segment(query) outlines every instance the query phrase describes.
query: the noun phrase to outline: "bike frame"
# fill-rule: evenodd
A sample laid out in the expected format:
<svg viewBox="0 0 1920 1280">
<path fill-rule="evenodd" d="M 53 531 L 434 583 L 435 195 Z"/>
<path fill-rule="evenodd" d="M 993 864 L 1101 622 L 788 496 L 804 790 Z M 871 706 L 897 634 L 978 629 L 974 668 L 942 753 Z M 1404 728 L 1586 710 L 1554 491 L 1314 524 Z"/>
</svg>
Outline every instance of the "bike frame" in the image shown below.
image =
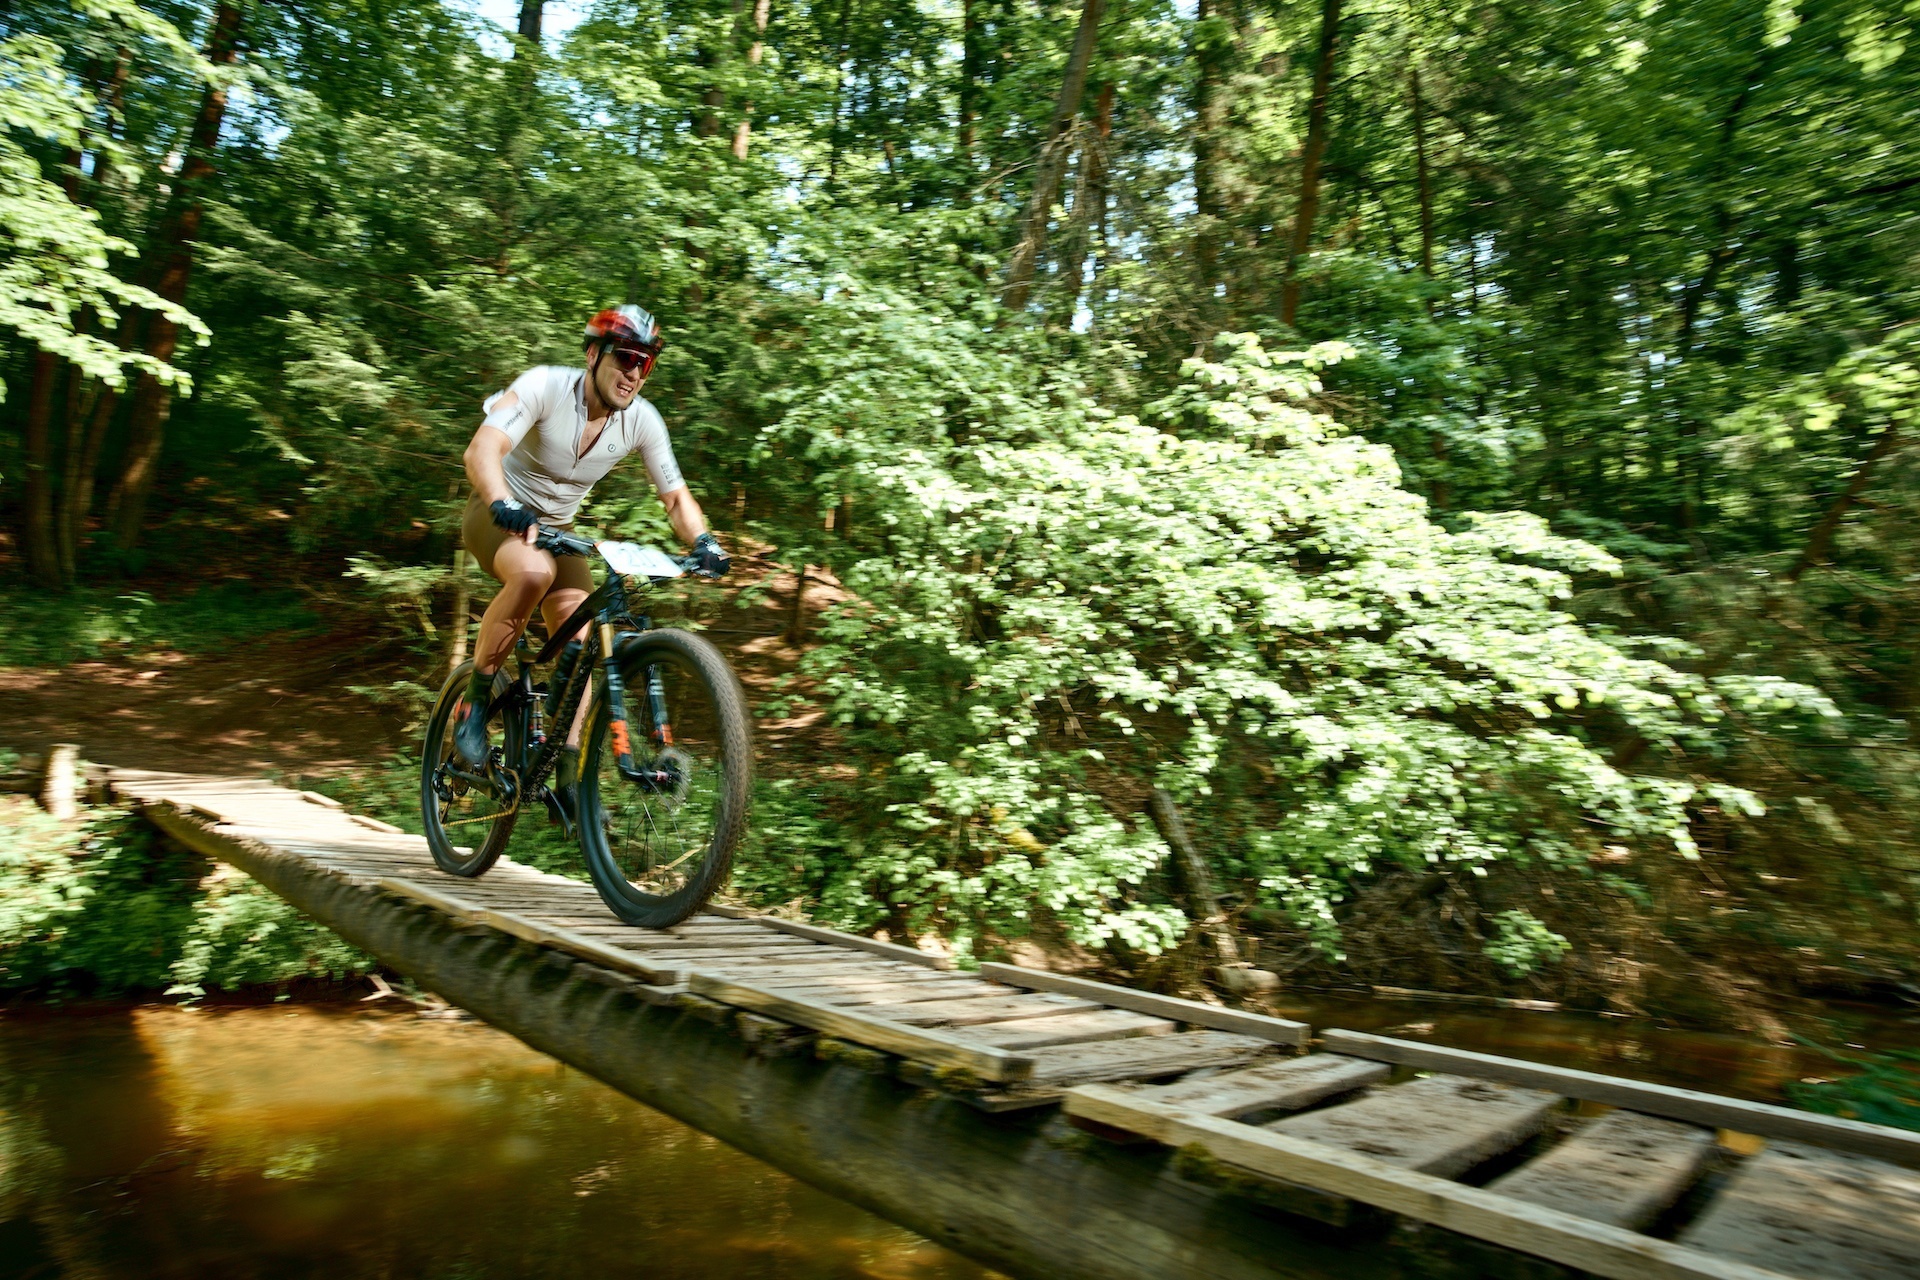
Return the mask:
<svg viewBox="0 0 1920 1280">
<path fill-rule="evenodd" d="M 514 683 L 489 707 L 490 716 L 509 701 L 526 708 L 525 736 L 516 754 L 527 764 L 519 779 L 514 808 L 544 782 L 556 765 L 573 722 L 589 723 L 592 719 L 593 675 L 597 664 L 609 714 L 609 731 L 618 770 L 627 781 L 655 787 L 672 786 L 672 779 L 665 771 L 636 764 L 628 721 L 627 695 L 619 660 L 620 637 L 653 629 L 650 617 L 633 613 L 624 579 L 613 573 L 582 602 L 531 660 L 517 654 L 518 670 Z M 555 659 L 575 634 L 588 633 L 554 712 L 554 731 L 542 734 L 545 700 L 534 693 L 534 670 Z M 644 671 L 646 709 L 652 729 L 647 737 L 657 751 L 672 744 L 672 730 L 663 681 L 655 664 Z M 635 631 L 615 631 L 624 622 Z M 556 545 L 555 554 L 569 553 Z"/>
</svg>

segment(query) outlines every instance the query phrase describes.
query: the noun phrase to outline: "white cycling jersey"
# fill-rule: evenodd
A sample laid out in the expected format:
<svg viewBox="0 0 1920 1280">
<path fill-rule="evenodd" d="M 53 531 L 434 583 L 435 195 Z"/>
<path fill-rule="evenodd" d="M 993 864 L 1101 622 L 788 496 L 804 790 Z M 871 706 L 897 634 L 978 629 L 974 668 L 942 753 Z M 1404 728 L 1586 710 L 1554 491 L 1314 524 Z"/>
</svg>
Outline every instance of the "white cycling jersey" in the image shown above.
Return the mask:
<svg viewBox="0 0 1920 1280">
<path fill-rule="evenodd" d="M 593 485 L 630 453 L 639 452 L 659 495 L 665 495 L 684 486 L 663 419 L 649 401 L 638 397 L 624 410 L 613 412 L 585 457 L 580 454 L 587 430 L 584 369 L 566 366 L 537 366 L 518 377 L 510 387 L 518 402 L 507 409 L 497 407 L 507 393 L 499 391 L 485 400 L 486 424 L 506 434 L 515 444 L 502 465 L 510 494 L 545 524 L 569 525 Z"/>
</svg>

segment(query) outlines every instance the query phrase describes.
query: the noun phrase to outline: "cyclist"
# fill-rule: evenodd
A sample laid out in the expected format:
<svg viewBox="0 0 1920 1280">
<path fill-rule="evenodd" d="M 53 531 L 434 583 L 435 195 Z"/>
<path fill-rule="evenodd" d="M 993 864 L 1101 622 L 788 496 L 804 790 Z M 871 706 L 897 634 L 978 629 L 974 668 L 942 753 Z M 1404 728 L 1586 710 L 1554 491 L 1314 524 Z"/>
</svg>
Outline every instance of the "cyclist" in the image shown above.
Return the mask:
<svg viewBox="0 0 1920 1280">
<path fill-rule="evenodd" d="M 676 534 L 691 547 L 700 573 L 716 577 L 729 571 L 731 559 L 709 529 L 676 464 L 665 424 L 654 406 L 639 395 L 663 346 L 656 318 L 638 306 L 624 305 L 596 313 L 584 332 L 584 367 L 536 366 L 484 402 L 485 418 L 465 452 L 465 469 L 474 489 L 461 522 L 465 548 L 502 585 L 483 616 L 475 649 L 474 673 L 454 733 L 454 748 L 469 767 L 482 768 L 489 754 L 487 720 L 493 676 L 512 652 L 536 605 L 540 607 L 553 635 L 593 588 L 588 565 L 578 557 L 558 557 L 533 545 L 541 527 L 567 529 L 591 487 L 631 452 L 640 454 Z M 571 824 L 578 755 L 575 725 L 559 767 L 555 799 Z M 561 657 L 558 673 L 569 670 L 581 647 L 576 638 Z"/>
</svg>

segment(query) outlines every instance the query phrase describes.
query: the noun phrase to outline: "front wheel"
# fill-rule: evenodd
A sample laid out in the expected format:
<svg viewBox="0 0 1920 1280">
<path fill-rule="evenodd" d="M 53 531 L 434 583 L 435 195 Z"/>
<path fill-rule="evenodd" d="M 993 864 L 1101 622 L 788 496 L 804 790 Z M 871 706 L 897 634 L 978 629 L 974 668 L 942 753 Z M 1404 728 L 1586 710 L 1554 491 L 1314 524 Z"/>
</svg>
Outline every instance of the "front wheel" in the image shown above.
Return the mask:
<svg viewBox="0 0 1920 1280">
<path fill-rule="evenodd" d="M 435 863 L 446 873 L 475 878 L 492 867 L 509 842 L 518 815 L 515 800 L 462 768 L 453 747 L 453 733 L 474 668 L 470 661 L 460 664 L 445 682 L 428 723 L 422 754 L 420 792 L 423 830 Z M 498 776 L 517 782 L 517 776 L 504 768 L 513 745 L 521 728 L 521 712 L 511 705 L 500 713 L 506 746 L 493 748 Z M 497 702 L 512 683 L 504 668 L 495 677 L 491 695 Z"/>
<path fill-rule="evenodd" d="M 585 862 L 602 899 L 625 923 L 666 929 L 696 913 L 725 880 L 746 825 L 752 777 L 752 741 L 744 692 L 726 659 L 710 642 L 682 630 L 657 630 L 637 636 L 619 649 L 620 669 L 630 715 L 635 763 L 649 777 L 637 781 L 621 774 L 617 764 L 606 697 L 596 698 L 581 765 L 578 830 Z M 664 724 L 656 722 L 648 684 L 652 672 L 667 715 Z"/>
</svg>

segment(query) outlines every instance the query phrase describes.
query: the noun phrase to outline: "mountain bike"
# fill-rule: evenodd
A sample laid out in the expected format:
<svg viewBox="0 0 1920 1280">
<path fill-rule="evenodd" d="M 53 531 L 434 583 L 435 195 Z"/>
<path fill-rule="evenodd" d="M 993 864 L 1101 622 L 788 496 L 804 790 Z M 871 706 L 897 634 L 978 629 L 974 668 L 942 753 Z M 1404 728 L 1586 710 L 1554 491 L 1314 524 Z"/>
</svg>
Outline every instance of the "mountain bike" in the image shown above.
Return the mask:
<svg viewBox="0 0 1920 1280">
<path fill-rule="evenodd" d="M 696 913 L 725 879 L 747 820 L 752 770 L 752 742 L 744 692 L 726 658 L 707 640 L 683 629 L 655 629 L 646 614 L 634 614 L 631 583 L 653 587 L 691 570 L 695 562 L 631 543 L 590 541 L 560 531 L 542 530 L 534 545 L 558 555 L 596 556 L 607 569 L 604 580 L 531 659 L 524 636 L 516 648 L 514 674 L 503 664 L 490 690 L 490 755 L 482 768 L 469 768 L 453 750 L 453 731 L 463 708 L 474 664 L 462 663 L 446 680 L 427 725 L 420 775 L 421 815 L 435 864 L 450 874 L 475 878 L 490 869 L 507 846 L 519 815 L 540 804 L 566 816 L 547 783 L 574 728 L 580 728 L 580 775 L 573 825 L 590 879 L 613 914 L 629 924 L 664 929 Z M 583 640 L 570 663 L 560 659 L 575 636 Z M 638 725 L 629 721 L 629 690 L 642 715 Z M 545 687 L 535 683 L 541 669 L 550 671 Z"/>
</svg>

